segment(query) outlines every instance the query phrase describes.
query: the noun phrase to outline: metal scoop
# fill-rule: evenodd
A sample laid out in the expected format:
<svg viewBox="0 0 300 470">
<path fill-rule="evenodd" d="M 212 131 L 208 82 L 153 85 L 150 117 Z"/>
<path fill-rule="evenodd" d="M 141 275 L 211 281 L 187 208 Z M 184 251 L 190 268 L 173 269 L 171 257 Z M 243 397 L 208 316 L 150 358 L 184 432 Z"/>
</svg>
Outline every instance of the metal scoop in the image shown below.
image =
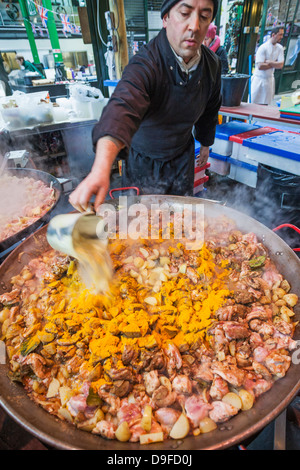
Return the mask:
<svg viewBox="0 0 300 470">
<path fill-rule="evenodd" d="M 77 259 L 78 259 L 83 279 L 89 287 L 93 286 L 98 291 L 107 291 L 113 274 L 111 259 L 107 248 L 108 240 L 104 230 L 104 223 L 103 218 L 92 213 L 63 214 L 55 216 L 49 223 L 47 231 L 47 239 L 52 248 Z"/>
</svg>

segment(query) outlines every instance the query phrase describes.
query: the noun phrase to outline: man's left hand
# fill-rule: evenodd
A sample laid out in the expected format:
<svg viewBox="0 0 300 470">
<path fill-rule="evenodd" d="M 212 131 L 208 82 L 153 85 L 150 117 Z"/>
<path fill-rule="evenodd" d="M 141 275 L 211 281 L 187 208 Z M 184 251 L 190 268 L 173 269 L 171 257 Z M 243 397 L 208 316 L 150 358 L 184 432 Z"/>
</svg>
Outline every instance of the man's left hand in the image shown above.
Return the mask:
<svg viewBox="0 0 300 470">
<path fill-rule="evenodd" d="M 201 146 L 200 151 L 199 158 L 198 156 L 198 161 L 199 167 L 200 167 L 204 166 L 207 162 L 209 157 L 209 147 L 207 147 Z"/>
</svg>

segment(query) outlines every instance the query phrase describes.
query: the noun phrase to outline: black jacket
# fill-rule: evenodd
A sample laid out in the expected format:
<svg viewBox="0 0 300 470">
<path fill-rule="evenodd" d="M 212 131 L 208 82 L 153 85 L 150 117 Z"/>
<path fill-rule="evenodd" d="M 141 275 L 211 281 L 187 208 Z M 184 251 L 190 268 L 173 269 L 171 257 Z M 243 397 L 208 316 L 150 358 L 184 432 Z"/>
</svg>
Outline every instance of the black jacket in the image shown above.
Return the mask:
<svg viewBox="0 0 300 470">
<path fill-rule="evenodd" d="M 123 75 L 110 99 L 93 131 L 93 140 L 94 146 L 98 139 L 106 135 L 117 138 L 125 144 L 126 152 L 131 147 L 142 154 L 154 159 L 160 159 L 169 160 L 178 156 L 191 144 L 192 132 L 194 127 L 195 137 L 204 146 L 213 145 L 219 109 L 221 104 L 221 69 L 219 60 L 206 46 L 201 46 L 201 60 L 196 70 L 188 81 L 183 75 L 167 39 L 165 28 L 158 35 L 152 40 L 137 54 L 130 61 L 124 70 Z"/>
</svg>

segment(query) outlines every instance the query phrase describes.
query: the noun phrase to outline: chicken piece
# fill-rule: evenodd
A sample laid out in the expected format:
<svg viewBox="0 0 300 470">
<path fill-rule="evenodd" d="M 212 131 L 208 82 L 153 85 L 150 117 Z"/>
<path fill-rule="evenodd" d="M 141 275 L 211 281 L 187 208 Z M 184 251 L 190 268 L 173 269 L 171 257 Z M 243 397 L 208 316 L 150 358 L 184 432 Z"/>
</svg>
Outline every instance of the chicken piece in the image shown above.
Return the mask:
<svg viewBox="0 0 300 470">
<path fill-rule="evenodd" d="M 257 346 L 253 351 L 253 360 L 260 363 L 264 363 L 265 360 L 269 353 L 268 349 L 263 346 Z"/>
<path fill-rule="evenodd" d="M 280 378 L 284 377 L 291 364 L 291 358 L 288 354 L 283 354 L 276 350 L 269 352 L 269 354 L 265 360 L 265 364 L 269 371 L 278 378 Z"/>
<path fill-rule="evenodd" d="M 212 404 L 212 410 L 209 411 L 209 417 L 216 423 L 221 423 L 225 422 L 237 414 L 239 410 L 231 405 L 222 401 L 213 401 Z"/>
<path fill-rule="evenodd" d="M 1 295 L 0 296 L 0 304 L 7 305 L 9 305 L 14 302 L 17 298 L 20 292 L 20 290 L 18 289 L 14 289 L 10 292 L 5 293 Z"/>
<path fill-rule="evenodd" d="M 214 376 L 213 382 L 210 388 L 209 393 L 212 399 L 215 400 L 221 400 L 229 391 L 228 383 L 223 379 L 220 377 L 216 376 L 215 378 Z"/>
<path fill-rule="evenodd" d="M 98 388 L 98 395 L 103 399 L 106 404 L 110 406 L 109 411 L 110 414 L 114 416 L 116 415 L 120 407 L 121 403 L 121 401 L 119 397 L 114 396 L 110 394 L 110 392 L 105 391 L 100 388 L 99 390 Z"/>
<path fill-rule="evenodd" d="M 199 280 L 199 276 L 196 270 L 188 266 L 186 270 L 186 274 L 188 278 L 192 281 L 193 284 L 197 284 Z"/>
<path fill-rule="evenodd" d="M 167 370 L 170 378 L 171 377 L 177 372 L 176 371 L 181 369 L 182 365 L 182 358 L 178 348 L 176 347 L 174 343 L 169 342 L 167 346 L 164 348 L 164 352 L 167 358 Z"/>
<path fill-rule="evenodd" d="M 256 397 L 257 397 L 271 389 L 273 382 L 272 380 L 267 380 L 263 378 L 260 378 L 256 375 L 250 372 L 246 375 L 243 385 L 243 386 L 246 390 L 250 392 Z"/>
<path fill-rule="evenodd" d="M 253 294 L 246 289 L 241 289 L 243 290 L 236 290 L 234 293 L 234 299 L 236 303 L 243 304 L 248 304 L 255 301 L 255 298 Z"/>
<path fill-rule="evenodd" d="M 137 359 L 139 355 L 139 351 L 136 349 L 126 344 L 123 351 L 122 356 L 122 361 L 125 366 L 127 366 L 133 364 Z"/>
<path fill-rule="evenodd" d="M 237 363 L 237 366 L 242 368 L 250 366 L 252 361 L 252 356 L 251 358 L 252 351 L 250 345 L 248 341 L 241 342 L 239 341 L 236 346 L 235 358 Z"/>
<path fill-rule="evenodd" d="M 119 424 L 125 421 L 128 423 L 129 427 L 140 421 L 142 417 L 142 413 L 140 407 L 133 403 L 129 403 L 125 401 L 120 408 L 117 413 L 117 416 Z"/>
<path fill-rule="evenodd" d="M 263 321 L 272 320 L 273 313 L 272 311 L 269 307 L 255 304 L 257 305 L 253 305 L 250 311 L 247 315 L 245 320 L 249 323 L 251 320 L 255 319 L 259 319 Z"/>
<path fill-rule="evenodd" d="M 238 387 L 242 385 L 244 378 L 244 376 L 245 372 L 237 367 L 236 365 L 232 364 L 228 364 L 228 362 L 224 361 L 222 362 L 216 361 L 211 364 L 211 369 L 214 374 L 218 374 L 220 376 L 229 383 L 234 386 Z"/>
<path fill-rule="evenodd" d="M 154 370 L 144 374 L 143 377 L 144 382 L 147 394 L 150 396 L 152 396 L 153 392 L 161 385 L 158 375 L 158 371 L 156 370 Z"/>
<path fill-rule="evenodd" d="M 165 407 L 163 408 L 159 408 L 155 413 L 155 417 L 156 419 L 160 424 L 164 433 L 169 434 L 173 426 L 179 417 L 181 413 L 180 411 L 171 408 Z"/>
<path fill-rule="evenodd" d="M 115 439 L 115 434 L 117 427 L 113 422 L 104 420 L 100 420 L 96 425 L 92 431 L 92 433 L 96 434 L 100 434 L 103 438 L 110 439 Z"/>
<path fill-rule="evenodd" d="M 141 420 L 136 423 L 130 427 L 131 435 L 130 439 L 128 440 L 131 442 L 138 442 L 140 438 L 140 435 L 145 434 L 147 434 L 147 430 L 146 432 L 141 425 Z M 162 427 L 153 419 L 152 418 L 151 424 L 151 428 L 149 432 L 150 433 L 155 433 L 160 432 L 162 431 Z"/>
<path fill-rule="evenodd" d="M 67 403 L 67 408 L 70 413 L 73 417 L 75 417 L 80 413 L 85 413 L 86 409 L 87 409 L 86 396 L 82 394 L 72 396 L 68 402 Z"/>
<path fill-rule="evenodd" d="M 41 356 L 35 353 L 31 353 L 26 356 L 26 357 L 22 362 L 22 366 L 24 365 L 28 365 L 39 379 L 45 379 L 48 374 L 49 376 L 49 372 L 47 372 L 45 359 Z"/>
<path fill-rule="evenodd" d="M 173 379 L 172 386 L 173 390 L 177 393 L 179 394 L 190 395 L 192 392 L 192 383 L 190 379 L 185 375 L 180 374 L 182 375 L 178 375 Z"/>
<path fill-rule="evenodd" d="M 225 333 L 222 327 L 223 323 L 221 324 L 222 323 L 218 324 L 217 324 L 210 329 L 208 333 L 208 334 L 213 335 L 212 342 L 212 346 L 216 354 L 220 352 L 224 352 L 225 355 L 227 355 L 229 342 L 225 335 Z"/>
<path fill-rule="evenodd" d="M 194 380 L 202 380 L 206 382 L 212 382 L 214 377 L 214 376 L 211 370 L 211 362 L 204 362 L 200 364 L 196 364 L 191 367 L 191 376 L 192 376 Z"/>
<path fill-rule="evenodd" d="M 270 288 L 278 287 L 282 281 L 284 277 L 280 274 L 279 274 L 276 268 L 272 262 L 268 259 L 265 264 L 265 270 L 262 276 L 262 279 L 267 282 Z"/>
<path fill-rule="evenodd" d="M 250 334 L 248 328 L 242 324 L 238 322 L 230 321 L 226 321 L 228 322 L 224 322 L 222 326 L 223 330 L 225 333 L 226 338 L 231 341 L 232 340 L 248 338 L 249 334 Z"/>
<path fill-rule="evenodd" d="M 247 308 L 245 305 L 239 304 L 236 304 L 232 305 L 228 305 L 224 307 L 221 307 L 216 313 L 216 315 L 220 321 L 228 321 L 237 320 L 243 318 L 247 312 Z"/>
<path fill-rule="evenodd" d="M 192 395 L 186 399 L 184 406 L 185 406 L 186 415 L 194 427 L 198 427 L 200 422 L 203 418 L 207 417 L 209 412 L 213 408 L 210 404 L 205 402 L 201 396 L 197 395 Z"/>
<path fill-rule="evenodd" d="M 253 360 L 252 365 L 254 371 L 257 375 L 261 375 L 265 380 L 272 380 L 272 376 L 268 369 L 262 364 L 260 362 L 254 361 Z"/>
<path fill-rule="evenodd" d="M 261 337 L 258 332 L 252 332 L 249 339 L 249 343 L 252 349 L 253 350 L 258 347 L 260 346 L 260 347 L 264 345 L 263 341 Z"/>
<path fill-rule="evenodd" d="M 129 368 L 125 367 L 119 369 L 115 368 L 112 368 L 107 371 L 107 373 L 111 379 L 112 380 L 124 380 L 131 381 L 133 380 L 133 376 L 132 372 Z"/>
</svg>

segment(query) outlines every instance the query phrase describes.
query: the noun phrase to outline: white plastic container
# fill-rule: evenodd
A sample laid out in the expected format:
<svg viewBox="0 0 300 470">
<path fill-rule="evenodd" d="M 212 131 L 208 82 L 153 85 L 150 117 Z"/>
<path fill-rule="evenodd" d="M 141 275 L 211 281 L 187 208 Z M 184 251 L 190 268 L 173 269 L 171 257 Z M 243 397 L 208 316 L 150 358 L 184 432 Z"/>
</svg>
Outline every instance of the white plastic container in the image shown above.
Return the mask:
<svg viewBox="0 0 300 470">
<path fill-rule="evenodd" d="M 253 188 L 256 188 L 257 184 L 257 177 L 258 163 L 252 160 L 248 159 L 247 158 L 247 162 L 231 158 L 230 159 L 230 169 L 229 178 Z"/>
<path fill-rule="evenodd" d="M 222 156 L 224 155 L 219 155 L 211 151 L 208 161 L 210 164 L 210 170 L 215 173 L 225 176 L 229 174 L 230 168 L 230 164 L 228 160 L 228 157 Z"/>
</svg>

